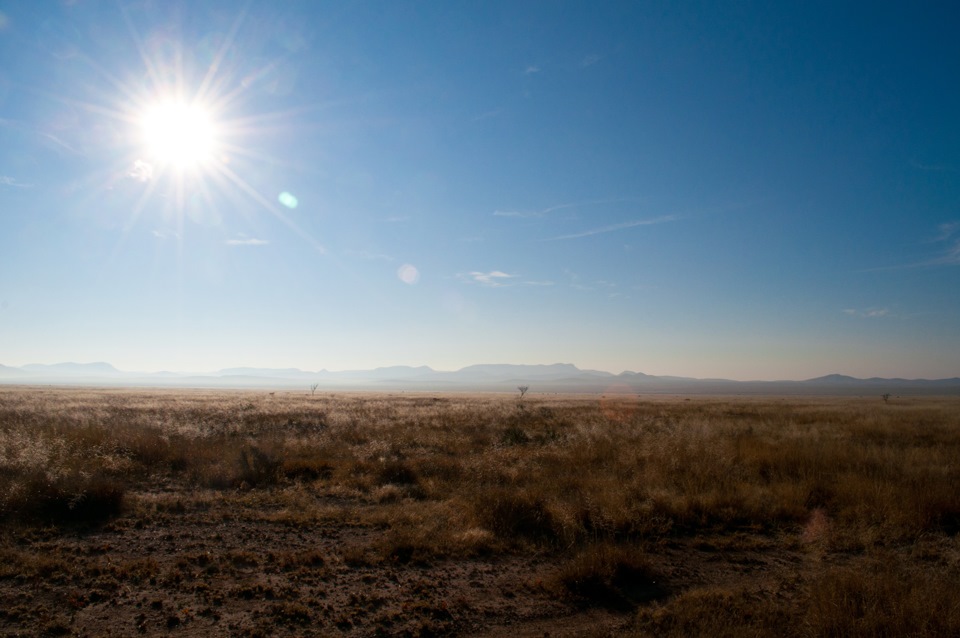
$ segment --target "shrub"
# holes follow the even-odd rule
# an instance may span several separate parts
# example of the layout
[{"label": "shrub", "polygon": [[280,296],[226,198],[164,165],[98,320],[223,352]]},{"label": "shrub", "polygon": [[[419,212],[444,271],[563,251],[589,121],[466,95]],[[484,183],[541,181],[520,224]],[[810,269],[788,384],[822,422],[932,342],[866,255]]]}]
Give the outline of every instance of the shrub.
[{"label": "shrub", "polygon": [[[796,617],[764,595],[741,588],[700,588],[685,592],[665,605],[642,608],[638,611],[636,622],[636,635],[669,638],[682,638],[708,635],[712,638],[740,638],[744,636],[777,638],[798,635]],[[815,632],[811,635],[831,635]]]},{"label": "shrub", "polygon": [[550,543],[559,537],[559,525],[544,500],[524,491],[501,488],[495,488],[478,496],[475,503],[476,515],[482,525],[504,540],[527,540]]},{"label": "shrub", "polygon": [[643,552],[635,547],[600,544],[587,547],[564,565],[554,576],[555,585],[563,592],[572,596],[579,604],[608,608],[621,611],[629,610],[640,603],[663,598],[668,592]]},{"label": "shrub", "polygon": [[238,471],[234,481],[237,485],[245,483],[250,487],[254,487],[275,484],[279,478],[282,462],[274,453],[255,444],[246,444],[239,450]]},{"label": "shrub", "polygon": [[501,436],[501,443],[507,446],[522,445],[530,442],[530,437],[521,427],[514,425],[505,429]]},{"label": "shrub", "polygon": [[956,579],[917,573],[896,562],[885,561],[869,565],[865,569],[849,566],[830,569],[815,579],[811,587],[809,623],[816,635],[839,636],[905,636],[926,637],[960,635],[960,607],[956,600]]},{"label": "shrub", "polygon": [[8,481],[0,501],[0,519],[18,519],[35,520],[56,523],[97,523],[119,514],[122,508],[125,491],[124,485],[115,478],[78,472],[65,473],[52,477],[43,472],[33,471],[21,476],[16,481]]}]

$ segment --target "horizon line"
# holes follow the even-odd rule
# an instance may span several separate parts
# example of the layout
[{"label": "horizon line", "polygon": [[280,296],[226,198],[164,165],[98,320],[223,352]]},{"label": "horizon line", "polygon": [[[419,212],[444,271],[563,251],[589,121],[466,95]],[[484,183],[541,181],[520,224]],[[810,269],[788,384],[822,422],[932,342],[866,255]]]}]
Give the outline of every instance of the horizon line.
[{"label": "horizon line", "polygon": [[[404,364],[383,365],[370,368],[317,369],[311,370],[295,367],[273,367],[242,365],[229,366],[211,370],[176,370],[172,369],[144,370],[121,369],[106,360],[85,362],[61,361],[54,363],[42,363],[34,362],[16,365],[0,363],[0,368],[14,369],[29,373],[34,371],[26,369],[32,366],[51,368],[59,366],[75,366],[79,367],[108,366],[116,373],[126,375],[148,375],[169,374],[186,377],[197,376],[219,378],[226,376],[243,376],[228,374],[233,370],[248,370],[252,372],[272,373],[332,374],[373,372],[395,368],[415,370],[422,369],[430,372],[452,374],[476,367],[499,367],[533,368],[572,367],[577,373],[599,373],[613,377],[628,375],[641,375],[655,378],[712,382],[761,383],[796,383],[835,378],[862,381],[878,380],[891,381],[943,381],[960,380],[960,374],[943,377],[916,377],[900,376],[883,377],[875,375],[861,377],[838,372],[832,372],[804,378],[735,378],[715,376],[700,377],[681,374],[655,374],[629,369],[618,372],[593,368],[582,368],[571,362],[537,363],[474,363],[454,369],[435,368],[427,364],[416,365]],[[95,371],[84,376],[95,376]]]}]

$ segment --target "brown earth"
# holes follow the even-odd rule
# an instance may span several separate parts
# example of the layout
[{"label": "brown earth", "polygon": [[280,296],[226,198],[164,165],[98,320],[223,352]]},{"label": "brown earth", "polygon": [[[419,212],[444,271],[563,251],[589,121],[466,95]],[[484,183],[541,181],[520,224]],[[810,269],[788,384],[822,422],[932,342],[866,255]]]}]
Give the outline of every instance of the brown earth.
[{"label": "brown earth", "polygon": [[[573,464],[594,463],[592,473],[614,467],[613,458],[626,443],[602,444],[588,456],[575,436],[601,436],[597,428],[640,428],[656,441],[644,443],[664,465],[684,457],[669,452],[702,427],[705,413],[718,424],[735,423],[742,459],[730,467],[749,466],[748,454],[768,454],[766,446],[749,451],[743,422],[764,423],[789,412],[778,400],[660,401],[651,406],[618,404],[624,416],[611,423],[609,403],[558,399],[496,414],[503,431],[489,441],[478,434],[473,449],[462,441],[475,415],[443,435],[456,442],[457,450],[488,456],[456,459],[451,488],[429,475],[438,454],[447,458],[455,443],[426,445],[411,433],[412,413],[419,428],[458,417],[465,408],[454,399],[408,400],[391,419],[367,414],[381,436],[371,442],[360,437],[346,418],[339,427],[329,404],[324,445],[353,441],[351,460],[331,469],[326,455],[314,474],[304,473],[304,459],[288,474],[251,486],[255,474],[189,474],[190,456],[135,472],[116,459],[147,458],[126,439],[116,450],[97,438],[87,449],[77,442],[63,448],[96,455],[126,482],[120,508],[90,520],[39,517],[23,506],[0,524],[0,632],[7,636],[525,636],[703,635],[938,635],[960,625],[950,583],[960,582],[960,542],[954,528],[958,499],[951,496],[957,468],[949,463],[929,480],[947,481],[936,515],[926,516],[917,534],[902,527],[894,503],[872,523],[851,519],[841,491],[820,484],[803,493],[800,514],[786,504],[759,509],[746,496],[741,501],[687,501],[652,484],[658,475],[647,471],[650,498],[669,503],[651,511],[663,522],[642,524],[621,512],[619,500],[593,502],[605,494],[577,494],[581,524],[571,533],[559,517],[574,502],[565,490],[601,479]],[[21,396],[1,393],[6,504],[40,439],[32,442],[25,434],[53,419],[44,411],[52,400],[66,401],[60,411],[95,415],[70,427],[113,422],[101,403],[106,400],[45,392]],[[546,504],[528,501],[538,511],[553,512],[549,530],[523,528],[532,524],[519,512],[510,533],[497,531],[496,520],[475,508],[487,497],[458,491],[457,484],[480,484],[476,476],[495,458],[518,491],[540,489]],[[915,404],[911,417],[944,428],[934,443],[928,430],[890,448],[957,449],[955,402]],[[794,400],[791,426],[802,432],[800,411],[816,410],[810,421],[830,430],[849,420],[852,407],[833,399],[828,405]],[[187,420],[209,424],[239,419],[205,396],[163,425],[165,433],[181,428]],[[152,419],[161,412],[147,395],[112,396],[114,413],[129,419]],[[519,467],[538,473],[558,454],[568,455],[574,477],[560,474],[546,483],[525,483]],[[601,576],[596,557],[627,551],[628,559],[616,558],[614,575]],[[356,450],[373,445],[375,454],[397,454],[396,468],[382,458],[372,465]],[[894,425],[857,433],[885,445]],[[274,414],[264,407],[245,408],[260,429]],[[476,415],[495,409],[490,398],[474,398]],[[856,407],[874,425],[883,406]],[[713,450],[728,438],[698,448],[706,466]],[[770,469],[761,463],[757,485],[771,485]],[[70,504],[77,512],[92,492],[78,492]],[[351,399],[349,410],[372,409],[365,398]],[[939,482],[921,486],[921,493],[940,494]],[[587,557],[582,577],[574,568],[578,555]],[[860,473],[881,472],[859,460]],[[722,467],[705,481],[720,483]],[[549,418],[549,437],[538,429]],[[85,477],[99,465],[82,465]],[[379,452],[387,439],[394,452]]]},{"label": "brown earth", "polygon": [[[71,529],[50,528],[13,531],[6,534],[3,551],[23,557],[34,572],[0,579],[0,618],[7,635],[135,636],[174,633],[187,636],[286,635],[411,635],[546,636],[618,635],[633,625],[632,609],[586,608],[561,596],[548,585],[565,558],[556,552],[417,562],[367,560],[363,552],[383,539],[388,530],[341,523],[303,524],[269,494],[203,492],[164,483],[128,495],[133,511],[97,528]],[[790,583],[801,579],[809,558],[804,551],[785,549],[768,536],[742,535],[735,539],[692,538],[662,543],[647,552],[663,579],[662,588],[649,602],[692,587],[733,585],[790,596]],[[319,495],[322,508],[342,509],[344,522],[354,518],[364,504]]]}]

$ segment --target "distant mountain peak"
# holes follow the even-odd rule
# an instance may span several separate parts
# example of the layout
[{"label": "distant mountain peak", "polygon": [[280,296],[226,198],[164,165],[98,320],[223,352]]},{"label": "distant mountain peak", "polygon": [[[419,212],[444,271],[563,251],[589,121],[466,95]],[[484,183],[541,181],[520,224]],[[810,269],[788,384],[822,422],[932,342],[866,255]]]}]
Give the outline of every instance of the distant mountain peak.
[{"label": "distant mountain peak", "polygon": [[64,362],[53,364],[28,364],[21,367],[23,370],[39,372],[85,374],[93,373],[102,374],[120,374],[119,370],[109,363],[103,362],[77,363],[75,362]]},{"label": "distant mountain peak", "polygon": [[835,373],[806,380],[807,383],[846,383],[859,381],[859,379],[851,376]]}]

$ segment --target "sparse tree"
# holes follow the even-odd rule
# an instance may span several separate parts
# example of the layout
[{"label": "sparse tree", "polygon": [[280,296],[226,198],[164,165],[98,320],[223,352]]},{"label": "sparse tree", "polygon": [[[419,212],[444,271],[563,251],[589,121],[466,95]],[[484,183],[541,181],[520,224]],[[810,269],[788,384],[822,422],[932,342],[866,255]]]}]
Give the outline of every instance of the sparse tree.
[{"label": "sparse tree", "polygon": [[319,386],[319,383],[315,383],[310,386],[311,391],[311,395],[313,395],[316,391]]},{"label": "sparse tree", "polygon": [[883,398],[884,403],[888,403],[890,398],[891,398],[891,394],[890,393],[886,393],[882,395],[882,400]]},{"label": "sparse tree", "polygon": [[522,399],[529,389],[529,386],[518,386],[517,388],[520,393],[520,399]]}]

